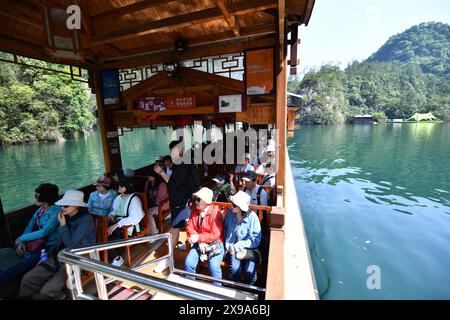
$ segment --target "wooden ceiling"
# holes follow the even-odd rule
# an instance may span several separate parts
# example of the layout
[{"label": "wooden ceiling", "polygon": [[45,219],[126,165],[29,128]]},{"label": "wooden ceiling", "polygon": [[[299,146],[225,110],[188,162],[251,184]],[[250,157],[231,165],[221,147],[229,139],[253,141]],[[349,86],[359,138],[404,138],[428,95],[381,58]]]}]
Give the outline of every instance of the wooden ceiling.
[{"label": "wooden ceiling", "polygon": [[[194,58],[203,56],[235,52],[251,48],[275,45],[278,38],[279,20],[279,8],[283,8],[288,28],[292,25],[308,24],[315,0],[145,0],[0,0],[0,50],[43,60],[80,66],[90,69],[103,69],[129,67]],[[81,8],[81,30],[77,32],[68,30],[58,19],[56,10],[65,10],[74,3]],[[187,48],[182,51],[175,50],[175,42],[181,39],[186,42]],[[73,45],[64,48],[68,38]]]}]

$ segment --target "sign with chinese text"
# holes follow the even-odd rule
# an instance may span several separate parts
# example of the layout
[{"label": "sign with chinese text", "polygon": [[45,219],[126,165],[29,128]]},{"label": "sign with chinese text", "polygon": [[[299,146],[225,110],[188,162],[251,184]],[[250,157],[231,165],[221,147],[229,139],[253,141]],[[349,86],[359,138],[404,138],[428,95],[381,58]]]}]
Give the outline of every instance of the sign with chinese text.
[{"label": "sign with chinese text", "polygon": [[272,95],[275,93],[274,84],[274,52],[273,48],[267,48],[265,49],[246,51],[246,67],[245,71],[246,81],[246,91],[247,95]]},{"label": "sign with chinese text", "polygon": [[195,95],[177,95],[175,96],[149,96],[141,98],[138,102],[139,108],[145,111],[150,112],[158,112],[163,111],[167,109],[172,110],[178,110],[195,109]]}]

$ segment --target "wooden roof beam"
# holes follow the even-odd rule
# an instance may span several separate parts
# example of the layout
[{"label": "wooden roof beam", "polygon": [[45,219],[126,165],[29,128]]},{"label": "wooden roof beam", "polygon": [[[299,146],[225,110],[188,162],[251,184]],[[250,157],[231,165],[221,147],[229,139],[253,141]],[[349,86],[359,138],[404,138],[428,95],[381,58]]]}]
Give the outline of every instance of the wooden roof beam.
[{"label": "wooden roof beam", "polygon": [[81,13],[82,24],[82,28],[83,30],[83,26],[86,33],[86,35],[90,38],[92,35],[92,21],[89,14],[88,6],[86,0],[76,0],[76,2],[80,7],[82,14]]},{"label": "wooden roof beam", "polygon": [[96,23],[103,20],[108,19],[114,19],[119,17],[123,15],[134,13],[140,11],[160,5],[165,4],[176,1],[178,0],[142,0],[142,1],[129,5],[104,12],[91,16],[92,23]]},{"label": "wooden roof beam", "polygon": [[224,2],[224,0],[217,0],[216,3],[217,6],[221,11],[227,23],[232,31],[234,32],[235,36],[240,36],[240,32],[238,24],[235,16],[232,16],[229,12]]},{"label": "wooden roof beam", "polygon": [[[164,43],[160,43],[149,46],[126,50],[122,50],[122,55],[116,55],[113,59],[124,59],[129,57],[148,54],[148,53],[165,51],[174,50],[174,41]],[[217,43],[225,41],[231,38],[233,38],[233,34],[229,31],[221,33],[212,34],[190,39],[188,43],[188,49],[201,45],[211,43]],[[275,24],[271,23],[272,24],[265,24],[257,25],[250,27],[240,29],[240,37],[246,37],[264,35],[274,33],[276,32],[276,28]],[[109,59],[104,59],[105,62]]]},{"label": "wooden roof beam", "polygon": [[[208,9],[172,17],[165,19],[150,22],[136,27],[132,27],[109,33],[96,36],[92,38],[92,42],[86,46],[89,47],[99,45],[104,43],[141,36],[146,34],[164,31],[169,31],[175,28],[179,28],[211,21],[224,18],[220,8],[211,8]],[[274,0],[257,0],[255,1],[248,1],[236,3],[228,12],[232,15],[242,15],[277,7],[277,2]]]},{"label": "wooden roof beam", "polygon": [[0,15],[2,15],[33,27],[36,28],[43,29],[43,15],[41,16],[42,20],[38,18],[33,17],[26,15],[20,12],[29,12],[29,7],[28,9],[23,7],[20,1],[16,1],[2,0],[1,10],[0,11]]},{"label": "wooden roof beam", "polygon": [[196,48],[191,48],[185,52],[180,52],[176,51],[151,54],[145,56],[108,62],[98,65],[102,70],[128,68],[147,65],[177,61],[182,61],[202,57],[207,57],[217,55],[240,52],[252,48],[260,48],[272,46],[276,45],[274,37],[256,37],[252,38],[237,38],[230,39],[219,44],[200,46]]}]

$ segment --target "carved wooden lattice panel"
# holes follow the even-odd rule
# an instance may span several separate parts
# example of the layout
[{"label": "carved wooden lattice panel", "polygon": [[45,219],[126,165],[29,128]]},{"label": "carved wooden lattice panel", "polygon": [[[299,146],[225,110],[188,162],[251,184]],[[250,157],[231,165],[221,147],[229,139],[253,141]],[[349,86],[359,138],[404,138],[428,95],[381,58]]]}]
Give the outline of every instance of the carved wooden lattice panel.
[{"label": "carved wooden lattice panel", "polygon": [[[244,72],[244,53],[238,53],[234,54],[215,56],[189,60],[181,62],[181,66],[217,75],[239,80],[243,80]],[[163,64],[158,64],[137,68],[121,69],[119,72],[119,77],[121,88],[121,92],[149,78],[159,72],[163,70]]]}]

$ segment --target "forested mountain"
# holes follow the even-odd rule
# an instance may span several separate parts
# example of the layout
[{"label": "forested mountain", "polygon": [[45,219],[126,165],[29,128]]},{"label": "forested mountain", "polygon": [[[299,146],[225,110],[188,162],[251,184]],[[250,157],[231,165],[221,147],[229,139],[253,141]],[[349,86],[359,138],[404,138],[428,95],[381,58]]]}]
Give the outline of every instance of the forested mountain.
[{"label": "forested mountain", "polygon": [[450,26],[443,23],[423,23],[409,29],[402,33],[391,37],[382,47],[367,60],[367,62],[397,62],[414,64],[420,66],[423,72],[432,74],[443,77],[448,77],[450,73]]},{"label": "forested mountain", "polygon": [[406,118],[417,112],[431,112],[441,119],[450,121],[450,26],[442,23],[423,23],[392,37],[375,53],[368,59],[360,63],[354,62],[342,71],[339,67],[331,65],[322,66],[319,70],[308,72],[301,81],[297,80],[289,82],[289,91],[302,94],[305,100],[305,106],[302,112],[303,120],[315,123],[326,123],[331,124],[347,122],[353,115],[379,112],[384,113],[390,118]]},{"label": "forested mountain", "polygon": [[[31,68],[4,62],[0,62],[0,144],[9,144],[47,140],[48,141],[59,140],[65,138],[70,138],[91,128],[95,122],[94,112],[95,104],[90,97],[90,91],[87,85],[72,80],[66,75],[52,73],[41,69]],[[33,60],[33,65],[38,63],[40,67],[46,68],[50,67],[46,62]],[[1,58],[7,58],[7,54],[0,53]],[[28,59],[23,58],[23,62],[28,62]]]}]

